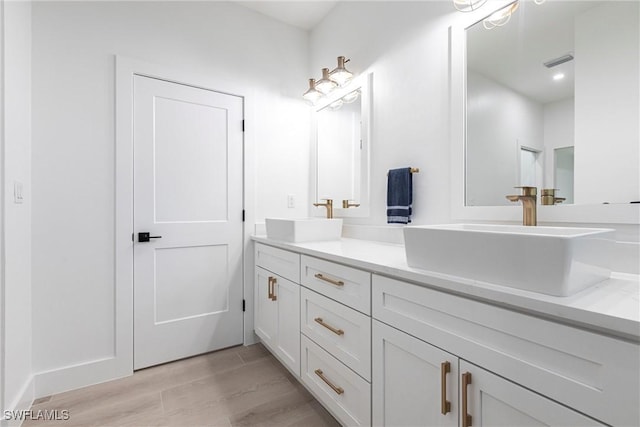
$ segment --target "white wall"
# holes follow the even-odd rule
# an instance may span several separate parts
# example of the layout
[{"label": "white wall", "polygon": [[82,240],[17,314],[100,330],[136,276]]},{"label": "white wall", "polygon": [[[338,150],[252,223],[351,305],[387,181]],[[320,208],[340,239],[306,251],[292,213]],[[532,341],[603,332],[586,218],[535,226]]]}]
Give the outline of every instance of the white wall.
[{"label": "white wall", "polygon": [[311,34],[311,65],[308,77],[317,77],[323,67],[333,68],[337,65],[336,56],[343,55],[352,60],[346,66],[355,73],[373,72],[373,105],[371,147],[371,217],[362,219],[349,219],[345,222],[372,225],[386,225],[386,171],[392,168],[409,166],[420,168],[421,172],[414,176],[414,223],[446,222],[450,220],[449,182],[448,27],[456,13],[450,2],[340,2]]},{"label": "white wall", "polygon": [[626,203],[640,200],[640,99],[640,35],[638,31],[640,15],[640,3],[634,2],[615,2],[615,6],[607,4],[589,10],[576,19],[575,32],[575,85],[576,100],[575,161],[576,203]]},{"label": "white wall", "polygon": [[[221,2],[36,2],[33,6],[33,183],[34,190],[33,255],[34,370],[52,379],[51,373],[65,375],[65,369],[114,356],[114,54],[209,75],[221,82],[221,91],[226,84],[245,89],[252,102],[253,117],[245,117],[253,135],[253,148],[256,164],[248,164],[247,176],[253,177],[256,197],[246,207],[251,217],[278,216],[304,216],[307,211],[309,124],[308,109],[301,98],[306,82],[308,33],[272,20],[240,6]],[[297,209],[287,209],[287,194],[298,195]]]},{"label": "white wall", "polygon": [[520,145],[540,150],[544,149],[544,115],[542,105],[478,73],[469,70],[467,76],[467,206],[498,206],[512,204],[504,197],[509,194],[519,194],[513,187],[520,185],[519,164],[520,160],[519,155]]},{"label": "white wall", "polygon": [[[33,399],[32,355],[31,281],[31,110],[31,2],[3,1],[3,36],[4,41],[3,64],[3,75],[4,96],[3,103],[4,145],[3,166],[4,199],[3,204],[4,254],[2,314],[3,318],[3,393],[2,410],[28,409]],[[23,188],[23,204],[14,204],[14,183],[21,183]]]}]

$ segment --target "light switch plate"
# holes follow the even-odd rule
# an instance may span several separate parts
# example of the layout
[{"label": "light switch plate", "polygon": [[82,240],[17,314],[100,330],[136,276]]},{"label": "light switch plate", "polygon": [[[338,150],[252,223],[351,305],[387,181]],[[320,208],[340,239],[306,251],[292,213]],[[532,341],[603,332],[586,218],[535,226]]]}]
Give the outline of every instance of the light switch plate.
[{"label": "light switch plate", "polygon": [[24,202],[23,193],[23,186],[22,182],[14,181],[14,203],[17,204],[21,204]]}]

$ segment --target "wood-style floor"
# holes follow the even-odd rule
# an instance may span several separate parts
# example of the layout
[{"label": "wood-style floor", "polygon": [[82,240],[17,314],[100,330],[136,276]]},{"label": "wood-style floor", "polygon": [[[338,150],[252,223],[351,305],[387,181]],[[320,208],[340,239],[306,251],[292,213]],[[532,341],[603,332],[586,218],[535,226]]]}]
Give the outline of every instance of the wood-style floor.
[{"label": "wood-style floor", "polygon": [[138,371],[133,376],[39,399],[33,404],[32,411],[49,410],[68,411],[69,419],[57,421],[25,420],[23,427],[66,426],[177,426],[181,427],[204,426],[340,426],[337,422],[261,344],[246,347],[240,346]]}]

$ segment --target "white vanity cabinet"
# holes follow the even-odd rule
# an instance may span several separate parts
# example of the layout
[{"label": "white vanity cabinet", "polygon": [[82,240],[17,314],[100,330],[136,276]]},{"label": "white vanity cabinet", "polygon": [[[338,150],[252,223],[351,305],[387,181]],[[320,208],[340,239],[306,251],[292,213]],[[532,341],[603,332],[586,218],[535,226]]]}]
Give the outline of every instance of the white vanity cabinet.
[{"label": "white vanity cabinet", "polygon": [[[369,246],[382,253],[395,248],[346,240],[327,252],[278,244],[278,248],[256,242],[255,330],[266,345],[343,425],[408,426],[504,426],[540,425],[581,427],[607,425],[628,427],[640,425],[640,346],[636,340],[627,340],[597,332],[598,322],[582,327],[576,326],[560,312],[556,318],[534,316],[524,303],[518,310],[500,304],[500,294],[489,302],[469,297],[464,288],[449,290],[443,286],[457,286],[456,282],[428,283],[439,279],[384,264],[384,257],[374,264]],[[357,261],[359,252],[367,252],[366,261]],[[414,276],[415,283],[409,283],[407,275]]]},{"label": "white vanity cabinet", "polygon": [[260,337],[262,341],[292,373],[300,377],[300,285],[294,281],[297,276],[299,282],[299,255],[294,253],[256,243],[255,291],[255,308],[254,325],[255,333]]},{"label": "white vanity cabinet", "polygon": [[573,426],[588,427],[605,425],[542,396],[405,333],[374,320],[373,331],[373,426],[463,426]]},{"label": "white vanity cabinet", "polygon": [[[374,409],[377,405],[387,406],[392,413],[403,410],[384,400],[393,390],[380,390],[380,378],[387,377],[391,358],[379,348],[402,341],[404,350],[396,350],[396,358],[410,358],[405,354],[427,342],[460,358],[460,426],[467,427],[462,397],[468,396],[467,414],[485,419],[472,425],[494,425],[500,420],[514,420],[500,425],[530,425],[517,422],[517,416],[529,417],[551,425],[601,425],[579,413],[585,414],[604,423],[619,426],[639,426],[638,403],[639,399],[638,368],[640,354],[638,345],[443,292],[385,277],[374,275],[372,281],[372,313],[374,318],[414,337],[389,341],[388,334],[381,334],[377,321],[374,325],[373,366]],[[471,385],[464,386],[464,373],[471,373]],[[399,367],[395,375],[411,375]],[[384,413],[373,420],[385,420]],[[430,393],[423,392],[425,401]]]}]

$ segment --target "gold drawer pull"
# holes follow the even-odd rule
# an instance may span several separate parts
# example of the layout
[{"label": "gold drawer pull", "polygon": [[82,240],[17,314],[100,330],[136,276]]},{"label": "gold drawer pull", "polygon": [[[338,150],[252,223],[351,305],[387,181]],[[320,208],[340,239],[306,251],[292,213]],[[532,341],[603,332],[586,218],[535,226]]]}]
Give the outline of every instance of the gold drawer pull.
[{"label": "gold drawer pull", "polygon": [[447,393],[447,386],[446,382],[447,374],[450,373],[450,362],[446,361],[441,363],[441,411],[442,415],[446,415],[447,413],[451,411],[451,403],[446,399]]},{"label": "gold drawer pull", "polygon": [[344,286],[344,282],[326,277],[323,275],[319,273],[318,273],[314,275],[315,278],[325,281],[337,286]]},{"label": "gold drawer pull", "polygon": [[275,284],[277,283],[277,279],[274,277],[270,276],[268,279],[268,298],[272,300],[272,301],[276,301],[277,299],[276,295],[275,294]]},{"label": "gold drawer pull", "polygon": [[339,395],[343,394],[344,393],[344,389],[333,384],[323,375],[323,371],[321,369],[317,369],[313,372],[318,376],[330,387]]},{"label": "gold drawer pull", "polygon": [[325,323],[324,322],[322,318],[315,318],[314,321],[326,328],[337,335],[344,335],[344,331],[342,329],[338,329],[329,325]]},{"label": "gold drawer pull", "polygon": [[472,416],[468,412],[468,387],[472,382],[472,374],[468,372],[462,374],[462,427],[472,427]]}]

